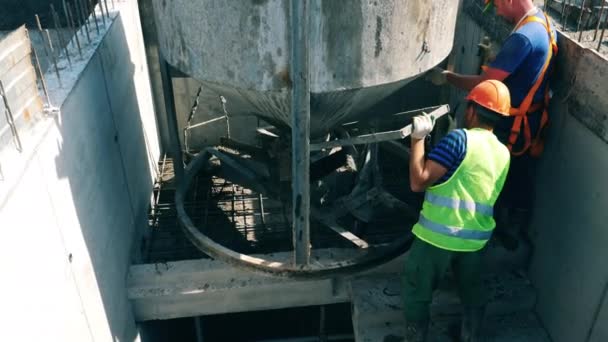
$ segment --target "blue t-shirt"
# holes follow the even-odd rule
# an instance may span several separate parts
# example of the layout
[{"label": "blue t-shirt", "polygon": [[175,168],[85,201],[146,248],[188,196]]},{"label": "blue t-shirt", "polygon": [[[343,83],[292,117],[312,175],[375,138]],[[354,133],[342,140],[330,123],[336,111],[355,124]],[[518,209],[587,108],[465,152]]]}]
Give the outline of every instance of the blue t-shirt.
[{"label": "blue t-shirt", "polygon": [[[495,60],[490,65],[490,67],[502,70],[510,74],[503,82],[507,85],[511,94],[512,107],[518,107],[534,84],[541,72],[550,49],[550,38],[543,24],[532,22],[522,26],[507,38]],[[550,73],[548,72],[543,82],[534,97],[533,103],[542,102],[547,78]],[[536,16],[544,21],[545,17],[542,11],[538,11]],[[555,28],[551,25],[552,29],[555,35]]]},{"label": "blue t-shirt", "polygon": [[[522,26],[507,38],[495,60],[490,63],[490,67],[502,70],[510,74],[504,81],[510,91],[511,97],[511,105],[518,108],[529,91],[533,86],[541,72],[550,49],[550,38],[544,26],[536,22],[532,22]],[[506,145],[513,123],[513,116],[501,120],[496,126],[494,132],[498,139]],[[545,77],[545,79],[534,96],[533,104],[542,102],[547,84],[555,60],[554,56]],[[529,123],[532,137],[536,136],[540,125],[541,111],[528,115]],[[524,144],[524,134],[520,133],[513,151],[519,151]],[[545,21],[545,16],[541,10],[535,15]],[[556,38],[555,28],[551,21],[551,27]],[[523,126],[520,131],[523,132]]]},{"label": "blue t-shirt", "polygon": [[461,129],[456,129],[451,132],[439,141],[439,142],[431,151],[428,156],[428,159],[438,163],[447,169],[447,172],[433,185],[437,185],[446,182],[454,173],[458,168],[466,156],[467,146],[467,138],[465,130]]}]

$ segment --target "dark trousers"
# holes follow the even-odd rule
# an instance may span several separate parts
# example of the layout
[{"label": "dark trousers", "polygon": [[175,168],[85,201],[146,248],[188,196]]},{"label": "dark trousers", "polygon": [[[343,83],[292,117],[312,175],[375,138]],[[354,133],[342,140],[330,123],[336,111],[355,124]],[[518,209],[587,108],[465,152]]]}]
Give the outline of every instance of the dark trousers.
[{"label": "dark trousers", "polygon": [[[518,209],[531,210],[534,199],[534,181],[536,169],[537,158],[531,156],[527,152],[520,156],[512,156],[508,175],[503,189],[495,205],[498,208],[514,208]],[[514,118],[509,117],[501,120],[494,129],[494,133],[503,144],[507,144],[512,127]],[[541,121],[542,110],[528,115],[532,139],[536,136]],[[524,128],[522,124],[520,133],[513,149],[515,151],[520,151],[525,144]]]},{"label": "dark trousers", "polygon": [[534,202],[534,190],[536,167],[538,158],[532,157],[527,153],[520,156],[512,156],[509,171],[502,191],[496,203],[496,207],[503,208],[507,208],[531,210]]},{"label": "dark trousers", "polygon": [[482,307],[486,302],[486,294],[481,279],[482,251],[470,252],[453,252],[436,247],[416,238],[411,248],[405,264],[405,269],[402,275],[402,293],[405,317],[408,321],[417,322],[430,320],[430,305],[434,291],[450,266],[452,266],[456,279],[461,302],[467,307]]}]

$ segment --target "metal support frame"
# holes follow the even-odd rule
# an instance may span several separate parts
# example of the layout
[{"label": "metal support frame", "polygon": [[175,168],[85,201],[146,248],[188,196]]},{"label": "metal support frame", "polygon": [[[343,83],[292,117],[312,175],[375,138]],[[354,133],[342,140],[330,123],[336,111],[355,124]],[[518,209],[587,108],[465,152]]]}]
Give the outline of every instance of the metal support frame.
[{"label": "metal support frame", "polygon": [[172,156],[173,160],[174,173],[177,184],[180,184],[184,178],[184,168],[181,145],[179,139],[179,131],[177,121],[177,112],[175,104],[174,94],[171,73],[171,67],[165,59],[161,55],[159,58],[161,77],[163,85],[163,93],[168,126],[170,146],[169,150]]},{"label": "metal support frame", "polygon": [[[293,226],[304,233],[303,228],[307,228],[311,215],[315,220],[331,229],[358,247],[359,252],[353,257],[346,260],[308,263],[288,263],[260,258],[237,252],[214,241],[195,225],[186,208],[187,193],[195,178],[201,171],[214,173],[210,157],[218,155],[213,149],[206,149],[194,157],[185,169],[183,180],[179,180],[175,190],[175,200],[178,219],[186,236],[197,248],[211,257],[247,270],[265,273],[276,276],[304,279],[330,278],[340,275],[349,275],[369,269],[392,259],[408,250],[413,240],[413,235],[409,234],[386,245],[370,245],[352,233],[347,229],[336,224],[333,215],[325,215],[311,207],[307,197],[306,210],[302,211],[302,191],[308,196],[308,188],[301,189],[300,193],[294,192],[293,200],[296,206],[300,205],[300,211],[294,209],[293,214],[306,215],[306,226]],[[437,118],[450,111],[447,104],[393,115],[385,120],[375,120],[378,125],[380,121],[397,125],[401,124],[412,116],[424,112],[430,113]],[[415,213],[407,206],[384,191],[380,191],[377,200],[390,207],[399,208],[413,217]],[[305,260],[311,251],[309,244],[302,244],[302,240],[295,239],[294,244],[298,249],[294,253],[298,261]],[[294,177],[301,177],[294,180],[294,184],[308,184],[309,171],[308,167],[304,170],[292,169]],[[173,145],[179,149],[178,133],[174,116],[169,116],[175,129],[171,129]],[[304,139],[293,138],[301,149],[303,144],[308,154],[310,148],[307,134]],[[280,198],[274,187],[266,187],[262,192],[266,191],[269,197]],[[371,179],[366,181],[378,184],[377,175],[372,172]],[[345,128],[359,126],[365,123],[356,123],[344,124]],[[232,169],[243,175],[244,167],[233,167]],[[166,86],[164,90],[172,94],[170,86]],[[168,80],[168,67],[163,78]],[[310,156],[304,159],[309,167]],[[173,113],[175,108],[168,107],[168,112]],[[302,151],[294,147],[297,153]],[[172,101],[172,97],[167,98]]]},{"label": "metal support frame", "polygon": [[308,8],[309,0],[291,0],[291,15],[292,37],[291,48],[292,52],[291,73],[293,81],[291,108],[292,128],[292,204],[294,259],[296,265],[308,265],[310,260],[310,192],[309,188],[310,148],[310,90],[309,67],[309,45],[308,32],[310,20]]},{"label": "metal support frame", "polygon": [[[317,151],[342,146],[347,146],[374,143],[402,139],[410,135],[412,131],[412,125],[410,124],[398,130],[383,132],[368,134],[355,137],[318,143],[310,145],[310,151]],[[428,114],[437,119],[449,112],[449,105],[444,105]]]},{"label": "metal support frame", "polygon": [[236,252],[216,242],[202,232],[193,222],[186,210],[185,202],[187,193],[196,175],[208,165],[211,155],[207,150],[196,156],[188,165],[185,172],[183,181],[178,182],[176,189],[175,196],[177,215],[186,237],[199,249],[211,257],[248,270],[261,272],[276,276],[304,279],[318,279],[334,277],[340,275],[347,275],[367,270],[391,260],[407,251],[413,240],[413,235],[405,233],[403,239],[396,240],[387,245],[363,249],[365,253],[359,254],[355,257],[350,259],[325,263],[311,263],[307,265],[299,265],[264,259]]}]

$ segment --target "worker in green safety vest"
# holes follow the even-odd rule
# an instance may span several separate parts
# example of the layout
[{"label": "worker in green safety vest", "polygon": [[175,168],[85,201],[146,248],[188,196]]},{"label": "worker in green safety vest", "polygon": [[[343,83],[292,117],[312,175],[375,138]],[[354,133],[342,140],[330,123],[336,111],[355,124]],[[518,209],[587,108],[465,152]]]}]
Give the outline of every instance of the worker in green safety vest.
[{"label": "worker in green safety vest", "polygon": [[428,115],[414,117],[411,138],[410,184],[413,191],[426,191],[424,203],[419,218],[412,231],[415,236],[403,273],[403,297],[407,330],[406,341],[425,341],[429,323],[429,309],[433,291],[449,266],[453,267],[464,309],[461,332],[462,341],[479,341],[485,301],[481,279],[481,252],[491,236],[496,224],[493,217],[493,206],[503,187],[509,167],[510,155],[506,146],[500,142],[492,132],[495,124],[504,116],[509,116],[510,96],[508,88],[498,80],[487,80],[474,87],[466,98],[468,102],[465,116],[466,128],[452,131],[438,143],[425,160],[425,148],[424,139],[432,130],[435,120]]}]

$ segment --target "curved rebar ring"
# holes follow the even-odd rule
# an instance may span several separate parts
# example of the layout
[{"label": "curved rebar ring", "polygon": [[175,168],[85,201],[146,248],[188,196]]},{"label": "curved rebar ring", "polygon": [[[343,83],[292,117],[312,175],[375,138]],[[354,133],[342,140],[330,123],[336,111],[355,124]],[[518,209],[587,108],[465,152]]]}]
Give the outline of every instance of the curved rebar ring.
[{"label": "curved rebar ring", "polygon": [[201,232],[193,223],[185,209],[184,198],[193,178],[208,162],[211,156],[210,152],[204,151],[193,159],[186,169],[182,184],[177,184],[175,199],[179,221],[188,239],[199,249],[210,256],[238,267],[271,275],[292,278],[310,279],[329,278],[340,275],[346,275],[364,271],[389,261],[406,252],[410,247],[413,240],[413,234],[408,234],[402,239],[381,247],[368,247],[365,254],[349,259],[326,264],[304,265],[299,266],[286,263],[259,258],[236,252],[217,243]]}]

